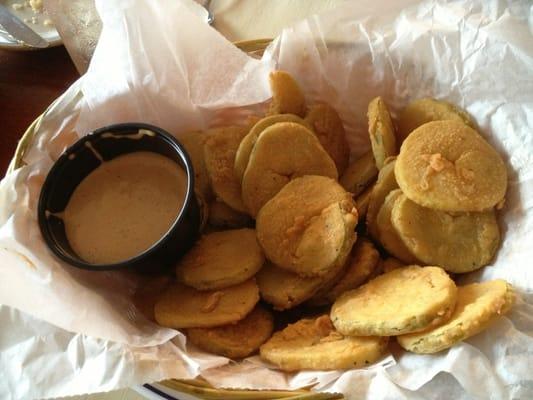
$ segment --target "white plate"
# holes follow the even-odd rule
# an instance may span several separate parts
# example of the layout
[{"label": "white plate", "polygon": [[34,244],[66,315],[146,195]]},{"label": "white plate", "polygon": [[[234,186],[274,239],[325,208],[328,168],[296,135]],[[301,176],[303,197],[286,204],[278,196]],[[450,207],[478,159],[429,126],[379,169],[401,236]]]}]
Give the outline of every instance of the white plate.
[{"label": "white plate", "polygon": [[[43,13],[36,13],[28,6],[23,7],[22,9],[16,10],[13,8],[13,4],[22,4],[26,2],[26,0],[0,0],[0,4],[4,5],[11,12],[23,21],[33,30],[49,42],[50,47],[61,45],[62,43],[61,39],[55,27],[51,26],[45,26],[44,21],[49,18]],[[23,45],[15,40],[0,27],[0,49],[17,50],[35,50],[35,48]],[[35,24],[31,22],[32,17],[36,17],[36,23]]]}]

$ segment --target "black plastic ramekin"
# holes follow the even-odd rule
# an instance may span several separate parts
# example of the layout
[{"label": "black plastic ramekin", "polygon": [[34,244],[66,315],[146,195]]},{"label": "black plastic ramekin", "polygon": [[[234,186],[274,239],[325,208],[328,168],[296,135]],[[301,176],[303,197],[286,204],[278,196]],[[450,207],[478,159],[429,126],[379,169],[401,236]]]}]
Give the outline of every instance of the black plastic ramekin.
[{"label": "black plastic ramekin", "polygon": [[[78,268],[94,271],[129,269],[145,273],[159,273],[173,266],[180,257],[192,246],[199,236],[201,213],[194,190],[194,173],[192,163],[182,145],[171,135],[160,128],[151,125],[139,123],[122,123],[101,128],[82,138],[66,150],[52,167],[41,190],[38,207],[38,221],[43,238],[53,253],[62,260]],[[103,163],[121,155],[140,151],[146,151],[160,154],[174,161],[185,171],[187,178],[187,189],[184,204],[169,230],[155,243],[148,249],[132,258],[120,262],[108,264],[92,264],[80,258],[70,246],[60,214],[65,208],[72,194],[81,181]]]}]

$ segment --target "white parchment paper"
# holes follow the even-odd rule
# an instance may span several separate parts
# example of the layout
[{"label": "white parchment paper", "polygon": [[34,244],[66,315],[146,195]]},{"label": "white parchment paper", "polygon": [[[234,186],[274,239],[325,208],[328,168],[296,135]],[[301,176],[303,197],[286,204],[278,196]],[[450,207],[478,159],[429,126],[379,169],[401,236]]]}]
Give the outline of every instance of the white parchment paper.
[{"label": "white parchment paper", "polygon": [[[0,183],[0,304],[0,398],[46,397],[107,390],[170,377],[189,378],[201,373],[213,386],[286,389],[314,384],[314,390],[341,391],[350,399],[421,398],[533,398],[533,274],[529,265],[533,255],[533,9],[527,1],[484,1],[456,2],[429,1],[402,10],[406,2],[393,3],[377,0],[366,6],[357,0],[324,15],[314,17],[282,32],[259,61],[246,56],[203,22],[200,11],[187,1],[100,0],[96,3],[105,25],[89,71],[48,111],[25,158],[26,166],[6,176]],[[522,298],[508,317],[499,319],[487,331],[440,354],[425,356],[405,353],[392,346],[392,353],[378,364],[362,370],[285,374],[268,368],[256,356],[237,364],[190,348],[179,332],[154,325],[140,316],[131,304],[131,296],[141,279],[126,273],[91,273],[72,268],[55,259],[45,246],[37,226],[36,209],[39,192],[48,170],[64,149],[92,129],[114,122],[135,121],[152,122],[177,135],[186,130],[199,129],[258,110],[270,96],[267,81],[268,72],[276,67],[290,71],[300,83],[309,101],[327,101],[338,110],[346,126],[354,157],[367,150],[366,104],[377,94],[384,97],[394,112],[416,97],[430,96],[445,99],[463,107],[475,118],[484,136],[505,156],[510,178],[506,205],[501,215],[504,242],[493,264],[463,278],[467,281],[504,278],[514,285]]]}]

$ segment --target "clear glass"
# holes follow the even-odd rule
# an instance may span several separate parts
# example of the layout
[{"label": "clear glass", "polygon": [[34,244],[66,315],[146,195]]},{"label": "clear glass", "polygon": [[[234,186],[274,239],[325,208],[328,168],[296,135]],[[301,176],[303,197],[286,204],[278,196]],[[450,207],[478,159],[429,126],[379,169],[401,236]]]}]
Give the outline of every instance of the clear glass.
[{"label": "clear glass", "polygon": [[53,22],[67,50],[80,74],[85,73],[87,69],[97,43],[102,27],[101,21],[95,7],[94,0],[44,0],[44,6],[46,11]]}]

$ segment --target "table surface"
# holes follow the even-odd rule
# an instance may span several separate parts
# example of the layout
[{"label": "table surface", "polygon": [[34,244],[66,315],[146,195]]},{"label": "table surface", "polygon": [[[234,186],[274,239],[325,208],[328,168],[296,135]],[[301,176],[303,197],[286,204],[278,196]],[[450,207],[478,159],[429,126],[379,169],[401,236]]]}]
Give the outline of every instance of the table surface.
[{"label": "table surface", "polygon": [[1,126],[0,139],[0,178],[4,175],[8,165],[14,153],[18,141],[32,121],[40,115],[50,103],[68,88],[79,76],[64,47],[59,47],[45,50],[26,52],[17,52],[0,50],[0,122]]}]

